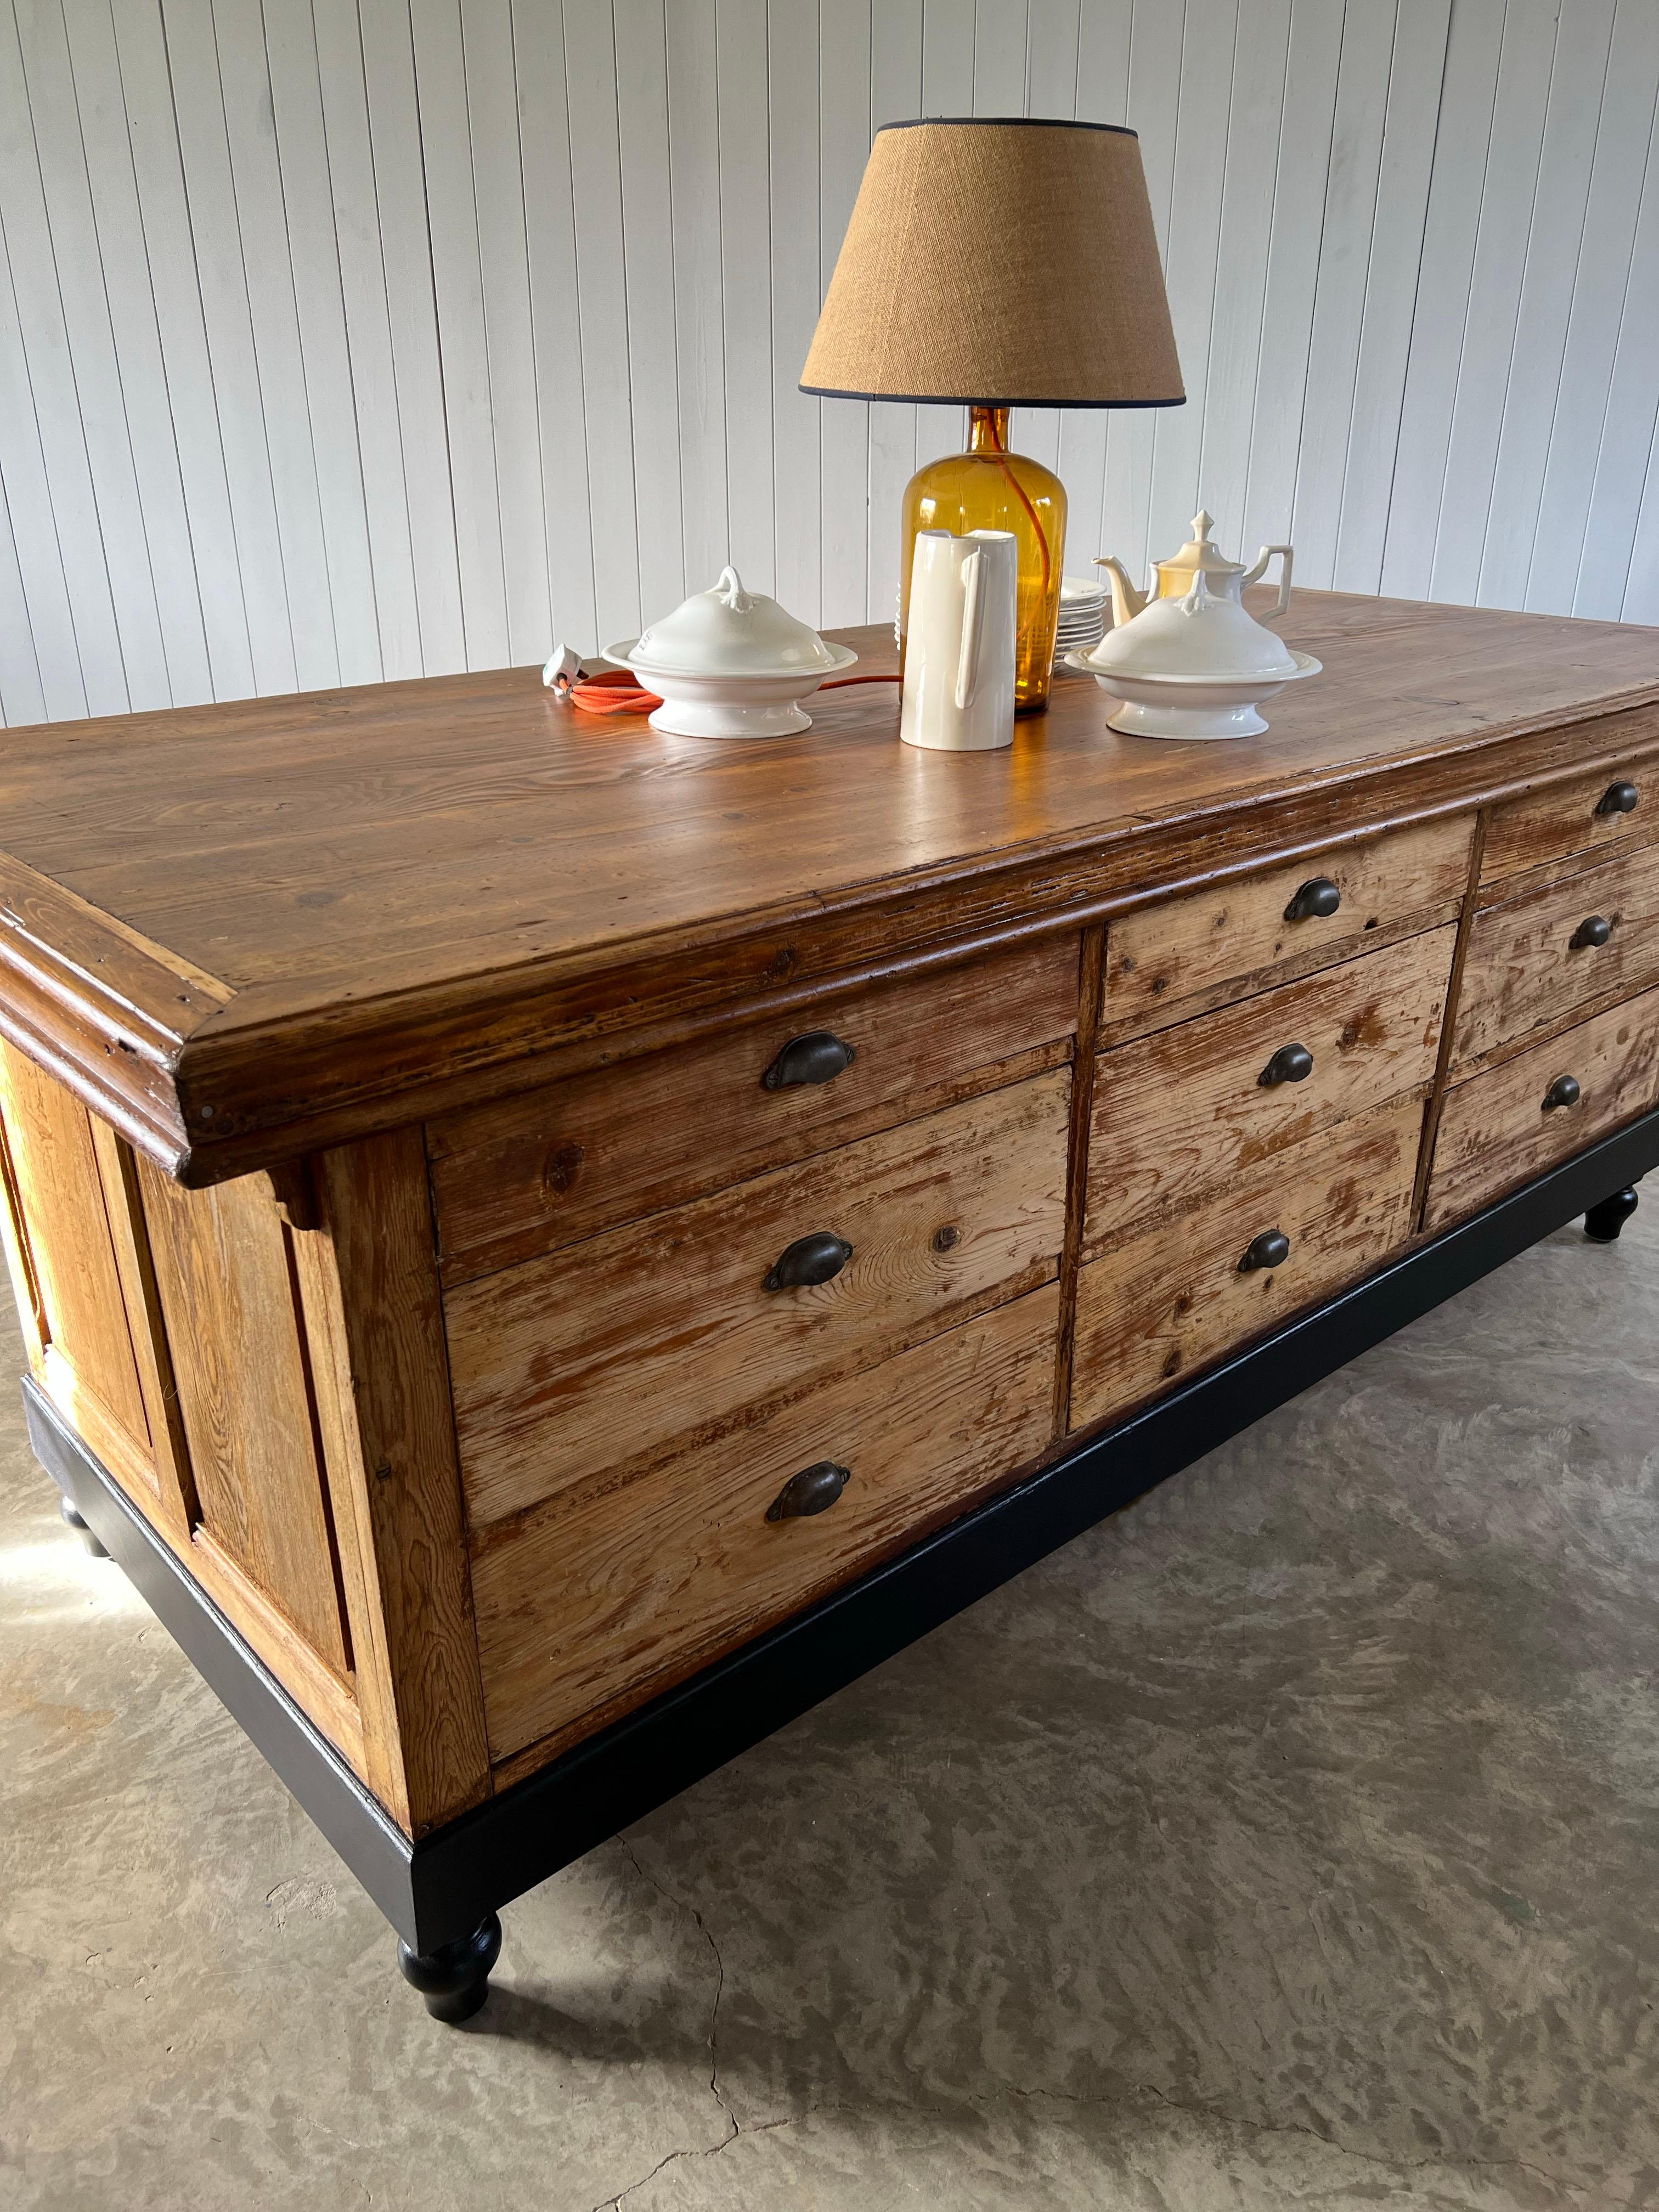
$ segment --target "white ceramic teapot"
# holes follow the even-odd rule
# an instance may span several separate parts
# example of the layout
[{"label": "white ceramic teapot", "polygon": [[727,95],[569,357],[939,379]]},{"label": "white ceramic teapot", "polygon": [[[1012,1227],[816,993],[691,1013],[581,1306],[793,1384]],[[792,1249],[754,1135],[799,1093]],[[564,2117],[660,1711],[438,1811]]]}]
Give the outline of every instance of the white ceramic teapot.
[{"label": "white ceramic teapot", "polygon": [[1259,733],[1268,726],[1255,709],[1288,682],[1320,672],[1319,661],[1291,649],[1243,607],[1242,589],[1261,575],[1275,553],[1283,562],[1279,599],[1265,619],[1273,621],[1288,609],[1293,555],[1288,544],[1264,548],[1253,568],[1224,559],[1208,536],[1212,518],[1201,511],[1193,520],[1194,536],[1177,555],[1155,564],[1158,588],[1147,599],[1136,591],[1115,557],[1100,558],[1111,580],[1116,624],[1089,653],[1068,654],[1066,665],[1094,675],[1103,688],[1124,702],[1109,726],[1129,733],[1164,738],[1211,738]]}]

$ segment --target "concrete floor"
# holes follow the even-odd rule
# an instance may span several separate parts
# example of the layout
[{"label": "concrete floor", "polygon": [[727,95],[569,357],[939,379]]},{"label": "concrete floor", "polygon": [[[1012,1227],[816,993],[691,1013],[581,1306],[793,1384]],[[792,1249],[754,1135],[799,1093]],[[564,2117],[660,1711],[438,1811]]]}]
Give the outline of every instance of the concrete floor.
[{"label": "concrete floor", "polygon": [[1659,2203],[1659,1979],[1653,1930],[1659,1827],[1654,1571],[1659,1557],[1659,1204],[1609,1249],[1565,1231],[511,1908],[495,1994],[471,2028],[438,2028],[397,1978],[385,1924],[111,1566],[88,1560],[61,1527],[7,1387],[0,1401],[1,2200],[12,2211],[591,2209],[989,2208],[1570,2207]]}]

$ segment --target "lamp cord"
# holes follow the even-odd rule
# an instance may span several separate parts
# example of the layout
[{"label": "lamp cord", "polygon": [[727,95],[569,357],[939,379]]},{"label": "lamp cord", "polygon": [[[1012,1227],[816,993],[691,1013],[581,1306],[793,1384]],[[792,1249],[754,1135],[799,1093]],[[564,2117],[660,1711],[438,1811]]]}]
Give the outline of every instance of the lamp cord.
[{"label": "lamp cord", "polygon": [[987,410],[988,434],[991,441],[989,448],[1003,473],[1024,507],[1036,538],[1040,551],[1042,568],[1042,599],[1046,605],[1051,582],[1051,564],[1049,547],[1041,521],[1032,501],[1009,465],[1006,448],[998,440],[994,410]]}]

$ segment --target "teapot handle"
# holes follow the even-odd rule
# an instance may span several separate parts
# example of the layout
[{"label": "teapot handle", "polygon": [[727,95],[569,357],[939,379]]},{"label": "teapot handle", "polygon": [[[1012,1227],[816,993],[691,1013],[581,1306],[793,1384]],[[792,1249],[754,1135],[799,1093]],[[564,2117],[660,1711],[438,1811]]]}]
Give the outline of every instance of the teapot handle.
[{"label": "teapot handle", "polygon": [[962,574],[964,589],[960,652],[954,700],[957,711],[964,711],[973,704],[978,686],[981,636],[985,605],[982,593],[983,551],[976,549],[963,561]]},{"label": "teapot handle", "polygon": [[1267,569],[1269,561],[1276,555],[1281,557],[1282,564],[1279,596],[1273,606],[1261,619],[1269,622],[1276,620],[1289,609],[1294,549],[1289,544],[1274,544],[1261,548],[1256,563],[1243,574],[1240,580],[1241,589],[1260,580]]}]

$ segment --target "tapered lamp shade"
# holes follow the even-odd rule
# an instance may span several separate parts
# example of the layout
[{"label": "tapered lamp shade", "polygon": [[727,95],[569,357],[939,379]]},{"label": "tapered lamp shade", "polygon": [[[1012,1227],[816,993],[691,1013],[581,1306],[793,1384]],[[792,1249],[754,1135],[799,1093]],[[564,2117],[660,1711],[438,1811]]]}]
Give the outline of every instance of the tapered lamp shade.
[{"label": "tapered lamp shade", "polygon": [[1119,127],[1066,122],[923,120],[887,126],[878,133],[804,369],[800,388],[822,396],[1069,407],[1177,405],[1184,395],[1137,135]]}]

